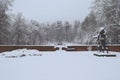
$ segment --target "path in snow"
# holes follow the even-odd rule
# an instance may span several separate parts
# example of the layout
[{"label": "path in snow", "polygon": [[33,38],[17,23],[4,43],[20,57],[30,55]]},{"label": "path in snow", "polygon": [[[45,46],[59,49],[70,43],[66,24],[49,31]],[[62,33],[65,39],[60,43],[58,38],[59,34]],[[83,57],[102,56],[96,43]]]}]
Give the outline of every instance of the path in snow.
[{"label": "path in snow", "polygon": [[[93,56],[93,53],[96,53],[92,51],[85,51],[69,52],[63,51],[61,50],[53,52],[40,52],[36,50],[29,50],[23,49],[21,50],[17,50],[9,52],[5,52],[1,54],[0,55],[0,80],[120,80],[120,75],[119,77],[120,71],[120,52],[109,52],[112,53],[117,54],[117,57],[97,57]],[[4,58],[6,57],[1,55],[3,54],[7,56],[16,55],[24,54],[23,53],[27,55],[28,54],[42,54],[42,56],[28,56],[30,55],[20,58]]]}]

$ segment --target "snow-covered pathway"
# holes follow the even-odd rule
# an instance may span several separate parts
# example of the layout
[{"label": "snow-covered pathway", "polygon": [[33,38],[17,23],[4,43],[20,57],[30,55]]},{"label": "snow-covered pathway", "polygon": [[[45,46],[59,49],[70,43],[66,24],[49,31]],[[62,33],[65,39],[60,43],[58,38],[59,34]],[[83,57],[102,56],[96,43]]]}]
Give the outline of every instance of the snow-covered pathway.
[{"label": "snow-covered pathway", "polygon": [[[77,52],[67,52],[59,50],[60,51],[51,52],[40,52],[36,50],[28,50],[25,49],[21,50],[17,50],[10,52],[5,52],[1,54],[0,55],[0,80],[120,80],[120,52],[109,52],[112,53],[117,54],[117,57],[97,57],[93,56],[93,53],[95,53],[91,51]],[[33,54],[35,53],[40,54],[42,53],[42,56],[27,56],[20,58],[4,58],[6,57],[1,55],[3,54],[8,55],[13,55],[24,54]]]}]

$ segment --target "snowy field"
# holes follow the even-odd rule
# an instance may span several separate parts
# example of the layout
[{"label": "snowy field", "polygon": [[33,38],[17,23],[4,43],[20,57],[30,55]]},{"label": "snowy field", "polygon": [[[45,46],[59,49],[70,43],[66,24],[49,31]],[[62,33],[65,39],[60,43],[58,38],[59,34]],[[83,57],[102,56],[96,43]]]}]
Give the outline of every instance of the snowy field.
[{"label": "snowy field", "polygon": [[[5,52],[0,54],[0,80],[120,80],[120,52],[109,52],[118,56],[116,57],[99,57],[93,56],[93,53],[97,53],[94,51],[86,51],[82,52],[78,51],[74,52],[68,52],[60,50],[59,51],[51,52],[40,52],[36,50],[32,50],[23,49],[19,50],[15,50],[10,52]],[[25,56],[21,57],[20,56],[22,55],[25,54]],[[14,58],[11,58],[11,56],[14,56]]]}]

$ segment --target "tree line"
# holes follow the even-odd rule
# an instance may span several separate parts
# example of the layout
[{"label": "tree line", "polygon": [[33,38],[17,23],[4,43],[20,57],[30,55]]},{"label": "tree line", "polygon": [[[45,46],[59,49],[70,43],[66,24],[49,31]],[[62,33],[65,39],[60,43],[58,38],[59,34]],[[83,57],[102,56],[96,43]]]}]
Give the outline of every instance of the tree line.
[{"label": "tree line", "polygon": [[96,40],[92,37],[95,35],[99,32],[99,28],[101,27],[105,27],[107,31],[108,37],[108,38],[107,42],[111,44],[119,44],[120,42],[120,1],[118,0],[95,0],[92,5],[90,14],[87,16],[86,17],[83,22],[78,21],[80,20],[75,20],[73,24],[72,24],[68,21],[58,21],[50,23],[41,23],[35,20],[29,20],[25,18],[22,14],[23,13],[14,14],[10,13],[10,9],[12,6],[14,2],[13,0],[0,0],[0,45],[39,45],[58,44],[68,43],[87,44],[91,44],[96,43]]},{"label": "tree line", "polygon": [[[107,39],[107,43],[112,44],[120,44],[120,0],[94,0],[94,1],[91,7],[91,11],[90,13],[85,19],[82,23],[82,29],[84,33],[85,35],[86,33],[87,38],[85,42],[93,43],[94,40],[91,39],[93,35],[97,34],[99,32],[99,28],[101,27],[105,27],[105,28],[107,31],[108,38]],[[84,40],[84,36],[82,36],[83,38]]]}]

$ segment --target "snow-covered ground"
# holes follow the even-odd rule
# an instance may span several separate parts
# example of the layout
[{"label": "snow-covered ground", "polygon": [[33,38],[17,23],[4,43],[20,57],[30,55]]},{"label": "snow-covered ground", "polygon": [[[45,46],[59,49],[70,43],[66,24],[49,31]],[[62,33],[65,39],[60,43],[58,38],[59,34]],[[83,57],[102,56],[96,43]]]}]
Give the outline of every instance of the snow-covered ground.
[{"label": "snow-covered ground", "polygon": [[[5,52],[0,54],[0,80],[120,80],[120,52],[109,52],[118,56],[116,57],[99,57],[93,56],[93,53],[97,53],[94,51],[85,51],[79,52],[81,51],[72,52],[68,52],[60,50],[52,52],[40,52],[36,50],[19,49],[21,50],[16,50],[9,52]],[[12,58],[9,56],[18,56],[13,58]],[[22,55],[25,54],[25,56],[21,57],[20,56]],[[40,56],[38,55],[35,54],[40,54]],[[42,57],[41,55],[42,53]]]}]

